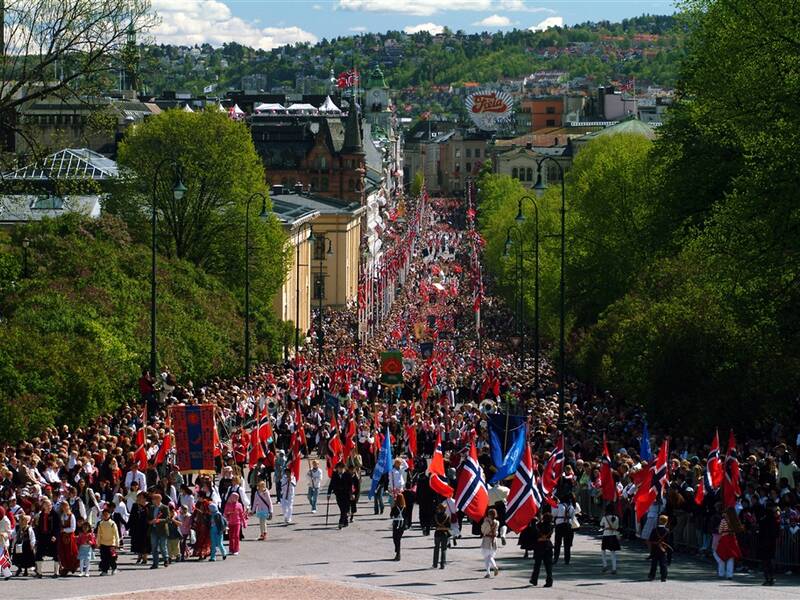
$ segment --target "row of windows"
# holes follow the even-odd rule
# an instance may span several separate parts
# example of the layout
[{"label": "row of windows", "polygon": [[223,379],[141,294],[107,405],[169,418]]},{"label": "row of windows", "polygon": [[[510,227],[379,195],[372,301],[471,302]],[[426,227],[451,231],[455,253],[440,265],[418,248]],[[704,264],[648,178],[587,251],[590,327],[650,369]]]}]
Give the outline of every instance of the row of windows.
[{"label": "row of windows", "polygon": [[26,115],[23,120],[27,123],[39,125],[85,125],[87,121],[87,117],[85,115],[63,114],[58,114],[54,115]]},{"label": "row of windows", "polygon": [[513,167],[512,170],[512,178],[521,180],[522,181],[534,181],[534,170],[530,167],[526,168],[522,167],[521,168]]},{"label": "row of windows", "polygon": [[[324,176],[320,177],[312,177],[310,183],[312,192],[326,192],[330,191],[330,182],[328,176]],[[281,185],[288,190],[292,188],[296,182],[293,178],[290,182],[290,178],[285,177],[281,179]],[[358,191],[356,180],[352,178],[348,180],[348,190],[356,192]]]},{"label": "row of windows", "polygon": [[[465,148],[465,158],[473,158],[473,149],[469,148]],[[481,158],[481,148],[474,148],[474,158]],[[457,159],[461,158],[461,151],[458,147],[455,151],[455,158]]]}]

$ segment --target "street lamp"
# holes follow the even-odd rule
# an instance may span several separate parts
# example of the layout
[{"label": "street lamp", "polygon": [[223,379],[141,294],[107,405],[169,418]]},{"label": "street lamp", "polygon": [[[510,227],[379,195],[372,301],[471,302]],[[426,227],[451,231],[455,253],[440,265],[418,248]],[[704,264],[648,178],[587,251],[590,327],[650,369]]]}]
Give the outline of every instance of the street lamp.
[{"label": "street lamp", "polygon": [[[324,287],[323,282],[323,265],[326,255],[331,257],[334,253],[332,246],[332,241],[323,234],[319,234],[315,235],[312,226],[309,241],[313,244],[319,243],[322,250],[319,252],[319,273],[316,287],[319,302],[318,313],[318,327],[317,336],[319,360],[322,360],[324,342],[323,325],[323,291]],[[328,243],[327,251],[324,250],[326,240]]]},{"label": "street lamp", "polygon": [[249,218],[251,201],[257,198],[261,198],[261,210],[258,217],[265,220],[270,216],[267,210],[267,196],[262,192],[254,192],[246,201],[245,210],[245,287],[245,358],[244,362],[245,378],[246,382],[249,383],[250,369],[250,280],[249,273],[250,253],[251,249],[250,244],[250,222]]},{"label": "street lamp", "polygon": [[23,257],[23,278],[28,278],[29,274],[28,265],[28,252],[31,241],[27,236],[22,239]]},{"label": "street lamp", "polygon": [[561,226],[560,287],[560,329],[559,352],[559,407],[558,428],[563,432],[565,427],[564,414],[565,374],[565,274],[566,234],[565,220],[566,206],[566,192],[563,166],[552,157],[546,156],[537,161],[537,180],[533,188],[539,198],[543,194],[547,187],[542,171],[543,164],[547,161],[551,161],[558,167],[561,183]]},{"label": "street lamp", "polygon": [[151,257],[151,336],[150,359],[150,371],[151,377],[155,378],[157,371],[157,351],[156,340],[157,318],[157,287],[156,283],[157,269],[157,216],[158,194],[158,181],[160,172],[164,165],[169,164],[173,171],[176,181],[172,190],[173,199],[177,202],[182,200],[187,190],[182,181],[178,163],[174,159],[166,158],[159,162],[155,168],[153,176],[152,193],[152,213],[151,218],[152,234]]},{"label": "street lamp", "polygon": [[524,342],[524,326],[523,322],[524,304],[524,271],[523,258],[524,250],[523,243],[524,237],[520,228],[516,225],[512,225],[508,227],[503,256],[508,257],[512,248],[515,247],[515,257],[516,261],[515,276],[515,286],[516,290],[515,297],[518,293],[515,304],[515,309],[518,331],[515,335],[511,336],[512,346],[519,351],[519,356],[520,370],[524,370],[524,359],[525,355]]},{"label": "street lamp", "polygon": [[540,293],[540,282],[539,275],[540,271],[539,250],[540,235],[539,232],[539,211],[537,202],[531,196],[525,195],[518,200],[518,211],[515,221],[520,224],[524,223],[526,219],[522,210],[522,206],[523,200],[529,199],[534,208],[534,263],[535,273],[534,277],[535,281],[534,312],[534,354],[535,386],[538,391],[539,385],[540,355],[540,309],[539,305]]}]

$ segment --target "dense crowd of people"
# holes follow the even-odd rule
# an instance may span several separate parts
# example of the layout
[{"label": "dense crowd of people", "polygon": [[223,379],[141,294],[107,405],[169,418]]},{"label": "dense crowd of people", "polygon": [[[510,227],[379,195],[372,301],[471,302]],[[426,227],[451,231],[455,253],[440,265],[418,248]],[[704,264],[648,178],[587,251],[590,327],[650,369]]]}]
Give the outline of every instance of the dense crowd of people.
[{"label": "dense crowd of people", "polygon": [[[564,432],[560,432],[557,376],[547,359],[541,362],[537,388],[531,360],[522,369],[508,350],[507,330],[512,318],[504,304],[488,292],[481,302],[481,340],[475,328],[474,232],[463,225],[463,202],[433,197],[416,205],[418,234],[401,289],[385,320],[373,323],[375,334],[362,344],[356,342],[357,310],[325,310],[323,352],[313,347],[279,365],[258,365],[249,379],[214,379],[201,386],[189,381],[181,383],[168,370],[154,377],[145,371],[139,384],[142,400],[73,431],[65,426],[47,430],[34,439],[0,447],[0,568],[3,576],[89,576],[96,564],[100,575],[114,575],[122,548],[153,569],[192,559],[215,561],[237,555],[249,518],[257,519],[260,541],[268,540],[268,526],[279,506],[282,520],[291,526],[296,487],[306,494],[314,514],[321,494],[336,498],[339,529],[346,529],[356,516],[363,482],[373,474],[384,436],[388,434],[395,465],[377,484],[373,509],[382,515],[388,505],[396,560],[400,560],[403,534],[416,523],[426,536],[433,531],[433,566],[445,569],[447,553],[467,528],[480,537],[487,577],[499,575],[494,553],[506,542],[506,483],[492,486],[486,518],[470,524],[452,500],[432,490],[429,463],[440,439],[448,483],[453,489],[472,443],[488,481],[493,473],[488,422],[493,413],[508,410],[524,417],[536,475],[540,476],[562,433],[565,437],[563,471],[551,502],[542,502],[538,515],[519,535],[519,546],[534,559],[531,583],[536,585],[543,567],[550,587],[554,563],[569,565],[574,532],[594,509],[602,531],[602,573],[616,574],[621,537],[634,532],[647,541],[651,560],[650,578],[665,580],[674,549],[715,556],[721,577],[733,577],[735,561],[762,559],[766,584],[774,582],[774,560],[780,540],[795,540],[793,553],[782,565],[800,566],[800,475],[796,462],[799,440],[777,423],[769,438],[741,443],[741,492],[734,507],[724,507],[718,494],[708,494],[699,505],[694,498],[704,476],[709,448],[705,441],[673,436],[670,446],[668,487],[643,518],[632,517],[644,414],[570,379],[564,399]],[[170,435],[169,406],[180,404],[215,404],[221,445],[215,475],[182,473],[163,440]],[[402,350],[406,369],[402,385],[384,386],[380,378],[380,352],[391,347]],[[614,450],[611,460],[616,500],[603,502],[601,483],[603,433]],[[300,481],[289,465],[294,436],[301,430],[309,466]],[[270,415],[270,437],[255,461],[250,447],[261,443],[255,430],[262,411]],[[140,452],[145,452],[147,469],[140,468]]]}]

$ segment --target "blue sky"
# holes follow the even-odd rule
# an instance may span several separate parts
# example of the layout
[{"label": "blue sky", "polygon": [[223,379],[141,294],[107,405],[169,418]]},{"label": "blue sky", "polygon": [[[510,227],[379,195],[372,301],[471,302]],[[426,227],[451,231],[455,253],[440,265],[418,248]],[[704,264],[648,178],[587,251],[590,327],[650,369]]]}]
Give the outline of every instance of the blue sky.
[{"label": "blue sky", "polygon": [[157,42],[191,44],[207,42],[217,46],[230,41],[267,49],[294,42],[314,42],[321,39],[369,32],[382,32],[390,29],[412,31],[423,29],[435,33],[443,27],[471,32],[519,29],[563,23],[569,25],[589,20],[594,21],[606,19],[613,21],[643,14],[669,14],[675,11],[673,1],[653,0],[390,0],[152,0],[163,21],[152,34]]}]

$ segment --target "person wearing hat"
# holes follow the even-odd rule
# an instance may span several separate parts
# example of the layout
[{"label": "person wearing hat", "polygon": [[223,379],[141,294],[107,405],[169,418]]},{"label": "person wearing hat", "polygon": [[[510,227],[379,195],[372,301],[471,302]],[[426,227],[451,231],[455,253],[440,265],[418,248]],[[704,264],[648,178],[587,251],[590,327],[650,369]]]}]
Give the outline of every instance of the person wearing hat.
[{"label": "person wearing hat", "polygon": [[662,582],[666,582],[668,573],[667,564],[667,555],[669,548],[667,541],[669,537],[669,531],[667,527],[669,519],[667,515],[661,515],[658,519],[658,524],[650,534],[648,540],[650,548],[650,559],[651,563],[648,578],[652,582],[655,578],[657,566],[660,572],[660,578]]},{"label": "person wearing hat", "polygon": [[351,475],[345,469],[344,463],[340,461],[336,466],[335,471],[330,479],[327,495],[329,498],[332,493],[335,495],[337,504],[340,510],[340,515],[338,527],[340,529],[348,526],[350,506],[353,484]]}]

